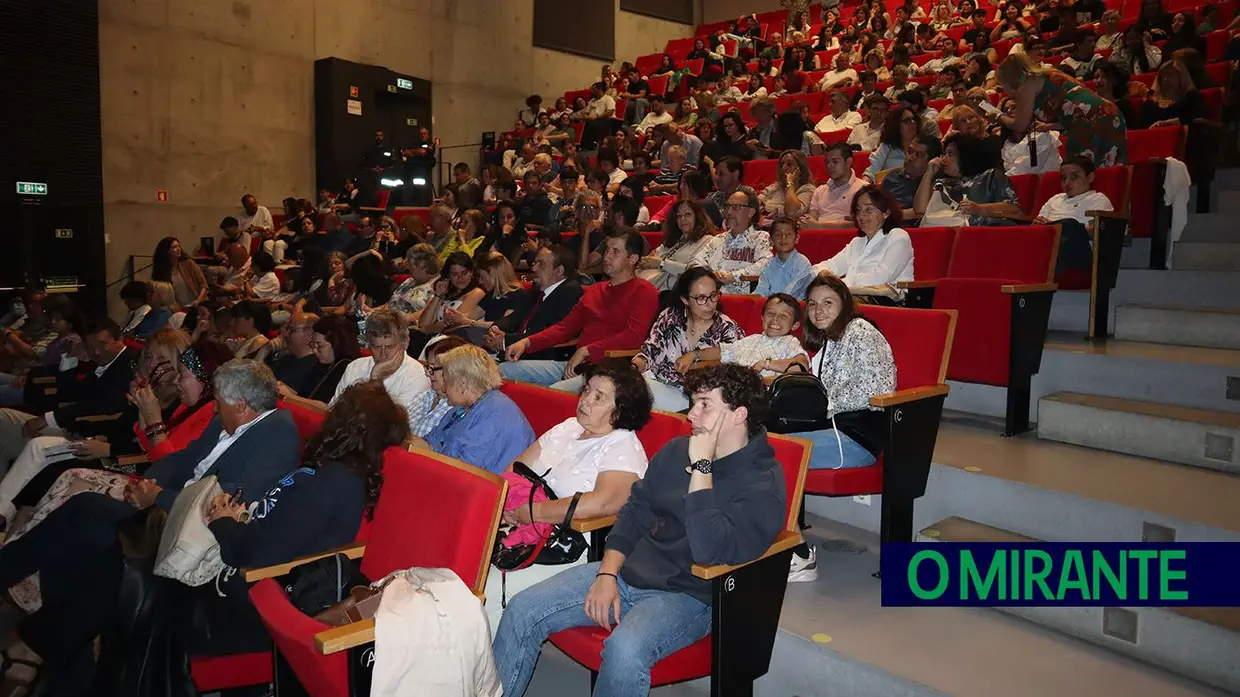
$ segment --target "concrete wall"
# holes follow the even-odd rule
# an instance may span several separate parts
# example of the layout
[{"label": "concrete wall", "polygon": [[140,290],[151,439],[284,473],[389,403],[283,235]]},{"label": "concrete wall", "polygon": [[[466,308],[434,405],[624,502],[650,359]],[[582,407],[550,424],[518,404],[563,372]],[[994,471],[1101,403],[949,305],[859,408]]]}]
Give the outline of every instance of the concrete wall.
[{"label": "concrete wall", "polygon": [[[312,197],[314,165],[313,114],[313,60],[330,56],[384,67],[433,81],[434,131],[444,144],[476,142],[481,131],[509,129],[526,95],[536,92],[548,97],[585,86],[599,75],[602,62],[531,47],[534,0],[99,0],[105,219],[108,236],[108,277],[120,277],[129,254],[149,254],[160,237],[175,234],[188,244],[203,236],[218,234],[218,219],[239,210],[239,197],[249,190],[274,210],[285,196]],[[618,11],[618,0],[617,4],[616,63],[661,50],[669,39],[691,35],[692,27]],[[170,192],[167,203],[157,202],[157,189]],[[447,152],[447,159],[463,159],[464,150]]]},{"label": "concrete wall", "polygon": [[779,0],[701,0],[702,23],[711,23],[735,19],[743,14],[768,12],[783,9]]}]

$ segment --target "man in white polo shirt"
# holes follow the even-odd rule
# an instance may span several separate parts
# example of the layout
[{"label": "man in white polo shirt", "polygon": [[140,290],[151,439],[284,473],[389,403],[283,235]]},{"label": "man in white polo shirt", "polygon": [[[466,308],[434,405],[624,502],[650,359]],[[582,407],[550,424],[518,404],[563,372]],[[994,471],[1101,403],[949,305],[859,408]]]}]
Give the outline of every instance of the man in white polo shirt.
[{"label": "man in white polo shirt", "polygon": [[1113,204],[1106,195],[1092,188],[1094,180],[1094,166],[1092,160],[1079,156],[1070,156],[1064,160],[1060,168],[1060,175],[1062,192],[1050,198],[1043,206],[1035,219],[1035,224],[1057,224],[1061,226],[1061,238],[1056,274],[1065,269],[1086,270],[1092,268],[1092,236],[1089,230],[1089,211],[1113,211]]}]

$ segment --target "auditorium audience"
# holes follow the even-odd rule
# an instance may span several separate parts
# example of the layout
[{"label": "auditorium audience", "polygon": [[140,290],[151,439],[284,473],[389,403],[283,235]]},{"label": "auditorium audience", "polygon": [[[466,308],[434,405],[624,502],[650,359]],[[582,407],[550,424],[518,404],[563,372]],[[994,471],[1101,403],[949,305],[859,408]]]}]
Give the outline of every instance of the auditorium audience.
[{"label": "auditorium audience", "polygon": [[920,136],[920,120],[916,112],[911,108],[901,106],[889,111],[880,138],[879,145],[871,155],[869,167],[864,171],[864,179],[871,184],[878,182],[880,173],[899,167],[903,164],[905,151]]},{"label": "auditorium audience", "polygon": [[777,179],[761,192],[760,201],[762,211],[761,226],[768,227],[775,218],[786,216],[797,218],[808,212],[815,190],[814,184],[807,157],[800,149],[788,149],[779,156]]},{"label": "auditorium audience", "polygon": [[1149,96],[1142,105],[1141,119],[1147,128],[1181,125],[1186,126],[1191,125],[1194,119],[1205,117],[1205,108],[1199,92],[1193,82],[1184,64],[1180,61],[1172,60],[1162,64]]},{"label": "auditorium audience", "polygon": [[901,207],[901,219],[915,221],[917,217],[914,207],[915,195],[930,159],[938,158],[941,153],[941,145],[938,139],[921,135],[905,149],[904,164],[890,172],[882,179],[881,186]]},{"label": "auditorium audience", "polygon": [[152,281],[162,281],[172,283],[177,306],[182,308],[199,305],[207,299],[208,284],[200,266],[186,253],[176,237],[165,237],[157,245],[153,254],[151,275]]},{"label": "auditorium audience", "polygon": [[1015,192],[1002,169],[991,165],[984,143],[976,138],[961,133],[946,137],[943,155],[930,161],[916,194],[914,207],[924,226],[1004,225],[1006,216],[1021,215]]},{"label": "auditorium audience", "polygon": [[[572,568],[520,593],[511,600],[497,630],[494,645],[496,666],[506,696],[519,697],[525,693],[547,635],[573,627],[611,627],[595,689],[596,694],[645,695],[650,687],[650,669],[659,660],[705,636],[711,629],[711,582],[692,576],[692,564],[732,564],[750,560],[764,553],[785,523],[787,495],[782,471],[762,427],[768,402],[766,389],[752,370],[723,364],[694,371],[685,380],[694,405],[689,415],[694,435],[671,440],[652,458],[645,477],[635,484],[612,529],[602,561]],[[713,467],[728,475],[712,477]]]},{"label": "auditorium audience", "polygon": [[312,327],[312,337],[310,344],[317,363],[303,384],[303,391],[295,392],[288,384],[281,383],[277,386],[283,399],[299,403],[317,411],[326,410],[327,404],[333,397],[348,365],[359,358],[360,352],[356,331],[351,323],[339,316],[330,316],[317,320]]},{"label": "auditorium audience", "polygon": [[800,302],[788,294],[777,293],[768,297],[764,303],[761,314],[763,331],[719,346],[688,352],[677,361],[677,367],[685,373],[700,361],[719,361],[741,365],[756,370],[764,377],[774,377],[787,372],[793,363],[806,367],[806,354],[795,334],[800,325],[801,313]]}]

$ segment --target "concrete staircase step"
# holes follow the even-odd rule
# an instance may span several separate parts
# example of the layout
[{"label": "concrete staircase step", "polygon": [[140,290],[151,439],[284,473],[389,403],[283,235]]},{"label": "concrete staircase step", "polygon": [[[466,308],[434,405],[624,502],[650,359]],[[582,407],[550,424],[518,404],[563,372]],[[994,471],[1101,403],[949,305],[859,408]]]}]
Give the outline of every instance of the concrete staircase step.
[{"label": "concrete staircase step", "polygon": [[1041,398],[1037,434],[1041,439],[1240,474],[1240,452],[1235,445],[1240,433],[1240,414],[1189,408],[1163,404],[1067,392],[1060,392]]},{"label": "concrete staircase step", "polygon": [[1178,305],[1198,307],[1235,307],[1240,297],[1240,272],[1230,271],[1206,271],[1180,270],[1177,263],[1174,271],[1159,271],[1147,269],[1121,269],[1116,287],[1112,292],[1112,301],[1116,304],[1165,304],[1171,302]]},{"label": "concrete staircase step", "polygon": [[[1234,659],[1240,652],[1240,634],[1233,628],[1203,619],[1207,617],[1230,621],[1231,612],[1215,613],[1209,608],[1177,610],[1144,607],[1128,608],[996,608],[1002,612],[1014,615],[1069,635],[1229,691],[1240,691],[1240,663]],[[1027,536],[953,515],[940,520],[920,531],[917,540],[925,542],[978,542],[1017,543],[1039,541]],[[1113,616],[1119,616],[1131,623],[1132,636],[1125,639],[1108,634],[1105,629]]]},{"label": "concrete staircase step", "polygon": [[1116,307],[1114,326],[1115,338],[1119,340],[1225,349],[1240,349],[1240,310],[1219,308],[1198,308],[1182,306],[1124,304]]},{"label": "concrete staircase step", "polygon": [[[1240,243],[1240,229],[1236,225],[1236,213],[1240,213],[1240,196],[1230,195],[1221,198],[1216,207],[1219,212],[1203,213],[1190,213],[1185,229],[1182,233],[1180,243],[1196,242],[1221,242]],[[1224,210],[1223,205],[1232,210]]]},{"label": "concrete staircase step", "polygon": [[1199,242],[1182,240],[1175,245],[1173,256],[1173,268],[1180,270],[1231,271],[1240,270],[1240,242]]}]

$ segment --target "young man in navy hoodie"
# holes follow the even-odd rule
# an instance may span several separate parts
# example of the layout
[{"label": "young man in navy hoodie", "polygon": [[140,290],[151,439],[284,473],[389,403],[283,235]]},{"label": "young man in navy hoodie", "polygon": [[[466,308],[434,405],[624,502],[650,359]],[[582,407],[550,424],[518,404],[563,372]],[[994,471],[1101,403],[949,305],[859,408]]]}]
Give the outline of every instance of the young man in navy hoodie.
[{"label": "young man in navy hoodie", "polygon": [[494,656],[506,696],[521,697],[528,686],[544,641],[553,632],[596,624],[613,632],[605,642],[594,697],[645,695],[649,690],[651,669],[657,661],[701,639],[711,631],[711,585],[691,573],[692,564],[737,564],[752,560],[765,552],[785,523],[787,513],[784,477],[762,425],[768,405],[767,392],[756,372],[742,366],[725,364],[698,369],[686,375],[686,388],[693,405],[688,415],[693,435],[670,440],[651,460],[645,478],[634,485],[629,500],[619,513],[602,561],[571,568],[516,595],[508,604],[494,639]]}]

